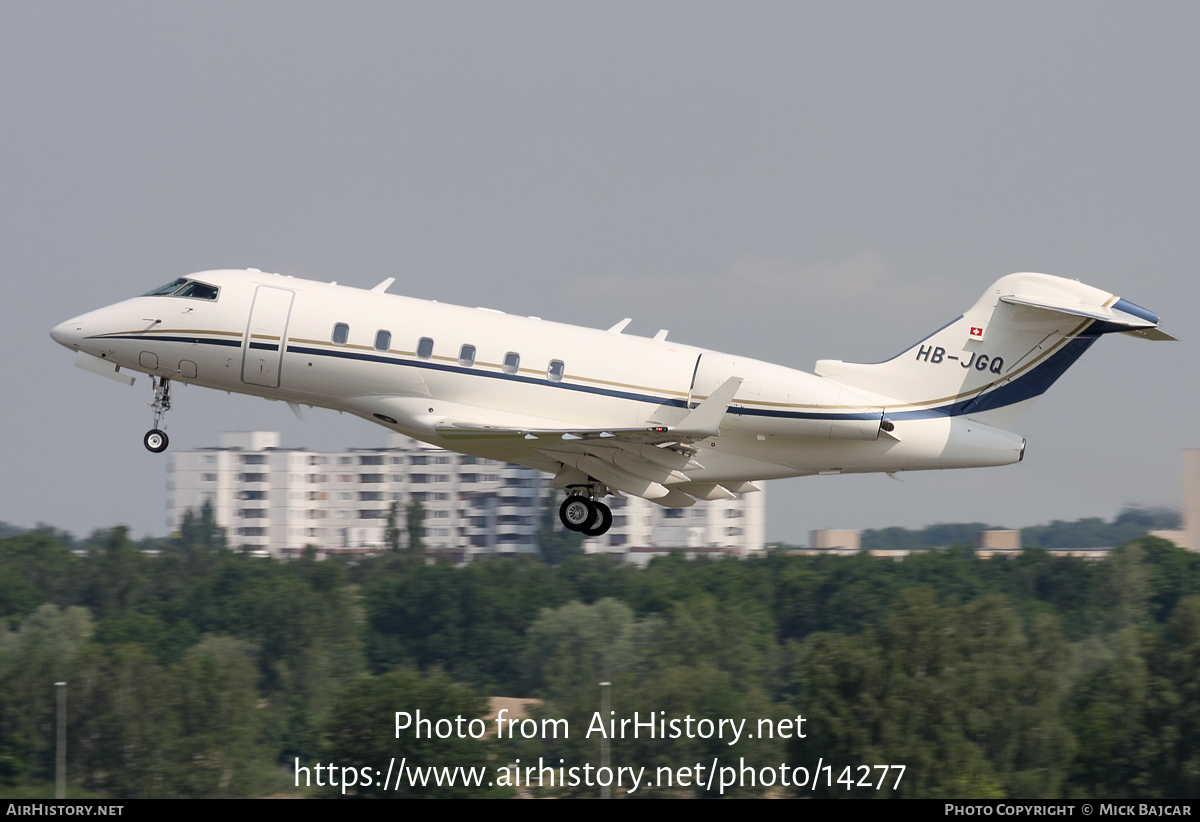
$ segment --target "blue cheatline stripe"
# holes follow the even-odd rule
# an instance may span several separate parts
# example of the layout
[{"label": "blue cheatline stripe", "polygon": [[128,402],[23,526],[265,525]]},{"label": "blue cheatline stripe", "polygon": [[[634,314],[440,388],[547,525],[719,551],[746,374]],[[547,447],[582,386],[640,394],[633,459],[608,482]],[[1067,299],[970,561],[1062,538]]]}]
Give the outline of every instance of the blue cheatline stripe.
[{"label": "blue cheatline stripe", "polygon": [[424,361],[402,360],[378,355],[347,351],[333,351],[288,345],[287,352],[404,366],[540,386],[644,402],[650,402],[682,408],[687,408],[686,400],[664,398],[646,394],[641,394],[567,383],[554,383],[542,378],[481,371],[465,367]]},{"label": "blue cheatline stripe", "polygon": [[146,342],[171,341],[192,344],[203,344],[220,346],[241,347],[241,340],[216,339],[196,337],[155,335],[151,337],[136,335],[111,335],[109,336],[90,337],[87,339],[104,340],[124,339]]},{"label": "blue cheatline stripe", "polygon": [[[1083,353],[1099,336],[1086,335],[1071,341],[1025,375],[988,393],[939,407],[906,411],[885,412],[888,420],[916,419],[976,413],[1017,403],[1038,396],[1046,391]],[[623,391],[566,383],[549,383],[546,379],[479,371],[459,366],[422,361],[400,360],[386,356],[348,351],[335,351],[288,345],[287,352],[413,367],[574,391],[650,403],[667,404],[674,407],[687,408],[685,401]],[[880,418],[880,411],[852,412],[812,412],[740,407],[729,407],[728,413],[744,417],[833,421],[871,420]]]},{"label": "blue cheatline stripe", "polygon": [[[906,411],[885,411],[889,420],[915,419],[972,414],[1007,406],[1040,396],[1104,333],[1129,329],[1098,322],[1025,375],[994,390],[944,406]],[[569,383],[554,383],[543,378],[482,371],[460,366],[417,360],[406,360],[375,354],[287,345],[286,352],[418,368],[472,376],[683,408],[689,408],[685,400]],[[728,413],[744,417],[836,421],[870,420],[879,418],[880,411],[854,412],[812,412],[730,406]],[[102,339],[124,339],[146,341],[166,341],[234,347],[240,347],[242,341],[181,336],[157,336],[150,338],[138,335],[113,335]],[[251,342],[251,348],[277,350],[279,346]],[[1150,313],[1130,303],[1142,316]],[[1121,307],[1130,313],[1129,307]]]}]

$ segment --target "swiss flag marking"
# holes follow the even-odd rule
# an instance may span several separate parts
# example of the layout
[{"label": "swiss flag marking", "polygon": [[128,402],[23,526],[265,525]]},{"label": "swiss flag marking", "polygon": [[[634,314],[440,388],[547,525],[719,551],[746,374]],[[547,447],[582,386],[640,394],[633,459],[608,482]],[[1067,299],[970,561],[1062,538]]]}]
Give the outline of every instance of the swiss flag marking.
[{"label": "swiss flag marking", "polygon": [[970,336],[974,337],[983,338],[983,328],[979,327],[970,327]]}]

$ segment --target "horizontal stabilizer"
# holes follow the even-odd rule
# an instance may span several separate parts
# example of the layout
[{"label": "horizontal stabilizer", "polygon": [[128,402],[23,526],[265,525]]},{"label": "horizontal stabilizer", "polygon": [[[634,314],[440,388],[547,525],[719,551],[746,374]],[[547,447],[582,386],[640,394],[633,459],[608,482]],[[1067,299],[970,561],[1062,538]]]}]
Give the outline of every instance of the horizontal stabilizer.
[{"label": "horizontal stabilizer", "polygon": [[1121,333],[1154,341],[1177,341],[1179,339],[1155,327],[1132,329]]},{"label": "horizontal stabilizer", "polygon": [[1154,328],[1156,323],[1144,318],[1110,307],[1074,303],[1067,300],[1045,297],[1030,297],[1019,295],[1007,295],[999,297],[1001,301],[1010,304],[1102,321],[1131,328]]}]

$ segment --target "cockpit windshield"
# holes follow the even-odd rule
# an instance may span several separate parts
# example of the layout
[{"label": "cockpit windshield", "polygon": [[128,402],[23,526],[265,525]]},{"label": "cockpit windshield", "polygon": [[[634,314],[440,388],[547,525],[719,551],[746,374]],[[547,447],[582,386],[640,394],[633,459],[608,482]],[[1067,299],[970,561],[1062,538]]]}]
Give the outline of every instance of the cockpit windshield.
[{"label": "cockpit windshield", "polygon": [[142,296],[172,296],[215,301],[220,291],[217,287],[184,278],[179,278]]}]

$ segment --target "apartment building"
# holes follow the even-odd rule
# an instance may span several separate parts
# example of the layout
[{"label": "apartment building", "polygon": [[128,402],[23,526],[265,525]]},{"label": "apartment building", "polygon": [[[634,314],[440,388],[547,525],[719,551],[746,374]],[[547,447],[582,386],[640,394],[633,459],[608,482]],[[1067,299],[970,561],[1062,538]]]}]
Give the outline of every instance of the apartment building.
[{"label": "apartment building", "polygon": [[[216,446],[170,454],[168,466],[168,528],[177,530],[186,511],[210,503],[231,544],[248,546],[281,558],[296,555],[312,544],[322,551],[372,552],[385,548],[387,520],[392,503],[399,503],[402,518],[411,501],[420,502],[424,513],[424,542],[428,550],[450,553],[457,561],[492,553],[532,553],[538,551],[537,534],[551,490],[548,475],[525,467],[451,452],[393,433],[382,448],[354,448],[338,452],[318,452],[283,446],[278,431],[222,432]],[[765,494],[757,493],[717,502],[700,502],[688,509],[665,509],[639,498],[610,499],[615,524],[607,534],[585,541],[585,551],[625,555],[639,548],[684,548],[728,552],[744,556],[763,551],[765,531]],[[554,518],[561,496],[553,493]]]}]

